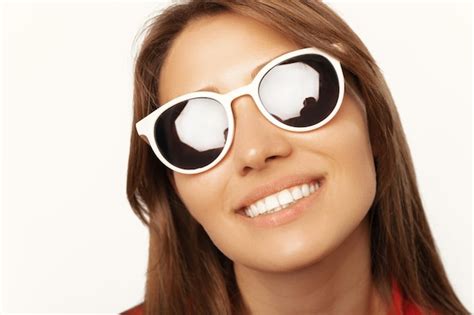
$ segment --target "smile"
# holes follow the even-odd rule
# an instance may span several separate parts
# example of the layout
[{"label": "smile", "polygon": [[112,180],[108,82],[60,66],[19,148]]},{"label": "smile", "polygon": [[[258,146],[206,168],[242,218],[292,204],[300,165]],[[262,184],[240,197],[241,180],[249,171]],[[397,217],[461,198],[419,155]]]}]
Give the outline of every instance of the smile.
[{"label": "smile", "polygon": [[[324,191],[327,185],[325,178],[305,184],[290,187],[272,195],[268,196],[237,212],[242,221],[259,228],[270,228],[280,226],[286,224],[295,220],[303,214],[307,210],[313,207],[316,201]],[[276,197],[277,201],[280,194],[287,197],[282,201],[283,205],[278,200],[278,205],[275,206],[275,199],[271,199]],[[288,202],[289,196],[285,191],[291,193],[292,201]],[[258,210],[260,206],[262,210],[262,202],[264,206],[263,211]],[[267,199],[270,202],[267,209]]]},{"label": "smile", "polygon": [[300,199],[306,198],[311,195],[315,192],[320,189],[320,181],[318,180],[312,182],[294,186],[283,190],[276,193],[268,196],[257,201],[244,209],[244,212],[247,216],[252,218],[263,214],[276,212],[286,208],[291,205],[295,203]]}]

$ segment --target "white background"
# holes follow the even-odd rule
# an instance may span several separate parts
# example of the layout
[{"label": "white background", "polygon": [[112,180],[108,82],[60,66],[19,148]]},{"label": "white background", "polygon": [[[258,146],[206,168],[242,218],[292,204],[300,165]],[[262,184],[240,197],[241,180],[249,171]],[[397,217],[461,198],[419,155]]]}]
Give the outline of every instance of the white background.
[{"label": "white background", "polygon": [[[133,60],[140,41],[139,32],[145,22],[163,3],[92,2],[52,4],[10,1],[2,5],[1,28],[2,103],[1,122],[2,174],[1,205],[2,271],[1,276],[3,312],[101,312],[116,313],[142,301],[145,283],[148,238],[146,229],[133,214],[126,199],[126,174],[132,114],[132,82]],[[430,225],[449,277],[460,299],[472,312],[472,58],[472,4],[464,2],[429,3],[425,1],[391,3],[330,3],[362,39],[380,66],[395,99],[414,161],[420,191]]]}]

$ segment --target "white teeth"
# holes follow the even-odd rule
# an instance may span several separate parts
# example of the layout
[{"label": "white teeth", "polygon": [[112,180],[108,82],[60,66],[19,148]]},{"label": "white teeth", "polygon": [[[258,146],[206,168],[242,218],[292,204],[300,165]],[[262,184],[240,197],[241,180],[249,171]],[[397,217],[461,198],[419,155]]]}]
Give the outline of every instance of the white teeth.
[{"label": "white teeth", "polygon": [[251,211],[252,216],[256,216],[258,213],[258,209],[257,205],[253,204],[252,204],[250,208],[250,213]]},{"label": "white teeth", "polygon": [[309,196],[310,192],[309,189],[309,185],[307,184],[303,184],[302,187],[302,192],[304,197],[305,197]]},{"label": "white teeth", "polygon": [[293,202],[294,200],[291,193],[286,189],[278,193],[277,197],[280,205],[284,205]]},{"label": "white teeth", "polygon": [[303,198],[303,195],[300,188],[299,187],[295,187],[290,189],[293,199],[296,200]]},{"label": "white teeth", "polygon": [[278,199],[275,195],[273,195],[265,197],[265,205],[266,209],[272,209],[277,207],[280,206]]},{"label": "white teeth", "polygon": [[260,215],[264,213],[274,212],[285,208],[289,206],[295,202],[300,199],[308,196],[319,189],[320,186],[318,182],[313,182],[315,183],[305,184],[286,189],[272,195],[266,197],[256,202],[245,209],[245,214],[250,217],[254,217]]},{"label": "white teeth", "polygon": [[266,207],[264,201],[260,200],[259,200],[256,205],[257,207],[257,212],[258,210],[257,214],[260,213],[262,213],[266,211]]}]

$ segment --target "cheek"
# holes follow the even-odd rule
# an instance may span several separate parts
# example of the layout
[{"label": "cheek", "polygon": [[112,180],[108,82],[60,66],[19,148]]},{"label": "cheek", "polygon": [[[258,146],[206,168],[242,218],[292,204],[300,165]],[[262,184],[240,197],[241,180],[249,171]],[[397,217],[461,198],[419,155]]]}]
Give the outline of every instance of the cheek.
[{"label": "cheek", "polygon": [[364,214],[370,207],[376,192],[376,174],[373,155],[363,106],[355,101],[352,97],[346,95],[340,111],[330,123],[311,135],[313,139],[306,150],[313,151],[315,155],[322,156],[328,161],[328,169],[333,185],[328,192],[328,201],[338,205],[338,209],[348,209],[352,207],[356,213],[354,215]]},{"label": "cheek", "polygon": [[341,132],[338,136],[340,145],[333,148],[333,159],[335,171],[335,176],[340,177],[341,185],[348,186],[347,196],[350,196],[352,191],[354,195],[360,195],[371,194],[374,189],[376,176],[372,152],[368,138],[364,131],[359,128],[352,128],[349,125],[346,132]]},{"label": "cheek", "polygon": [[328,214],[328,219],[334,220],[331,225],[334,231],[345,228],[348,232],[356,227],[363,219],[367,213],[375,197],[376,191],[376,173],[373,159],[373,155],[367,130],[365,125],[362,120],[354,119],[339,121],[337,128],[329,129],[320,135],[320,139],[331,165],[331,187],[328,189],[327,200],[328,209],[333,209],[331,215]]},{"label": "cheek", "polygon": [[226,182],[224,179],[228,177],[223,175],[223,171],[217,167],[211,171],[213,172],[206,172],[202,174],[190,175],[186,175],[175,173],[174,177],[176,185],[176,191],[189,212],[195,220],[205,228],[212,222],[213,218],[221,214],[226,212],[227,203],[224,198],[224,189],[226,186]]},{"label": "cheek", "polygon": [[[227,192],[225,190],[227,181],[223,180],[229,176],[224,176],[225,171],[220,168],[215,168],[212,172],[208,172],[201,175],[186,176],[180,175],[175,175],[176,189],[183,203],[190,214],[203,228],[213,243],[228,257],[232,259],[234,252],[239,246],[234,242],[241,234],[235,226],[234,215],[230,210],[228,203],[225,198]],[[246,243],[240,243],[242,246]]]}]

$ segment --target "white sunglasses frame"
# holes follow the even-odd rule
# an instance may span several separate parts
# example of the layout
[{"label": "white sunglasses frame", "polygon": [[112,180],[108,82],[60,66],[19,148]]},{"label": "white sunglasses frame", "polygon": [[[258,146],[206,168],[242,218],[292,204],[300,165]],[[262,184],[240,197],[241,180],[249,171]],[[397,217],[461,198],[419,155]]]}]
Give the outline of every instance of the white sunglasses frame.
[{"label": "white sunglasses frame", "polygon": [[[321,127],[331,120],[337,113],[342,103],[344,92],[344,78],[341,66],[339,60],[327,53],[315,47],[308,47],[285,53],[273,59],[260,69],[252,81],[247,85],[235,89],[225,94],[222,94],[209,91],[202,91],[187,93],[171,100],[159,107],[136,123],[136,129],[138,133],[151,147],[155,154],[163,164],[173,171],[184,174],[196,174],[207,171],[219,163],[226,155],[233,142],[234,134],[234,118],[231,106],[233,100],[238,97],[245,95],[250,95],[253,99],[259,110],[271,123],[285,130],[295,132],[302,132],[311,131]],[[307,53],[320,55],[324,57],[331,63],[335,70],[337,75],[339,87],[339,93],[336,105],[330,115],[317,124],[307,127],[294,127],[285,125],[269,114],[261,102],[258,92],[259,85],[264,76],[275,66],[285,60],[302,55],[309,54]],[[209,98],[218,101],[224,107],[228,121],[228,131],[227,140],[222,151],[214,161],[203,167],[195,169],[182,169],[168,162],[158,149],[156,142],[154,130],[154,125],[161,113],[173,106],[179,104],[185,100],[198,97]]]}]

